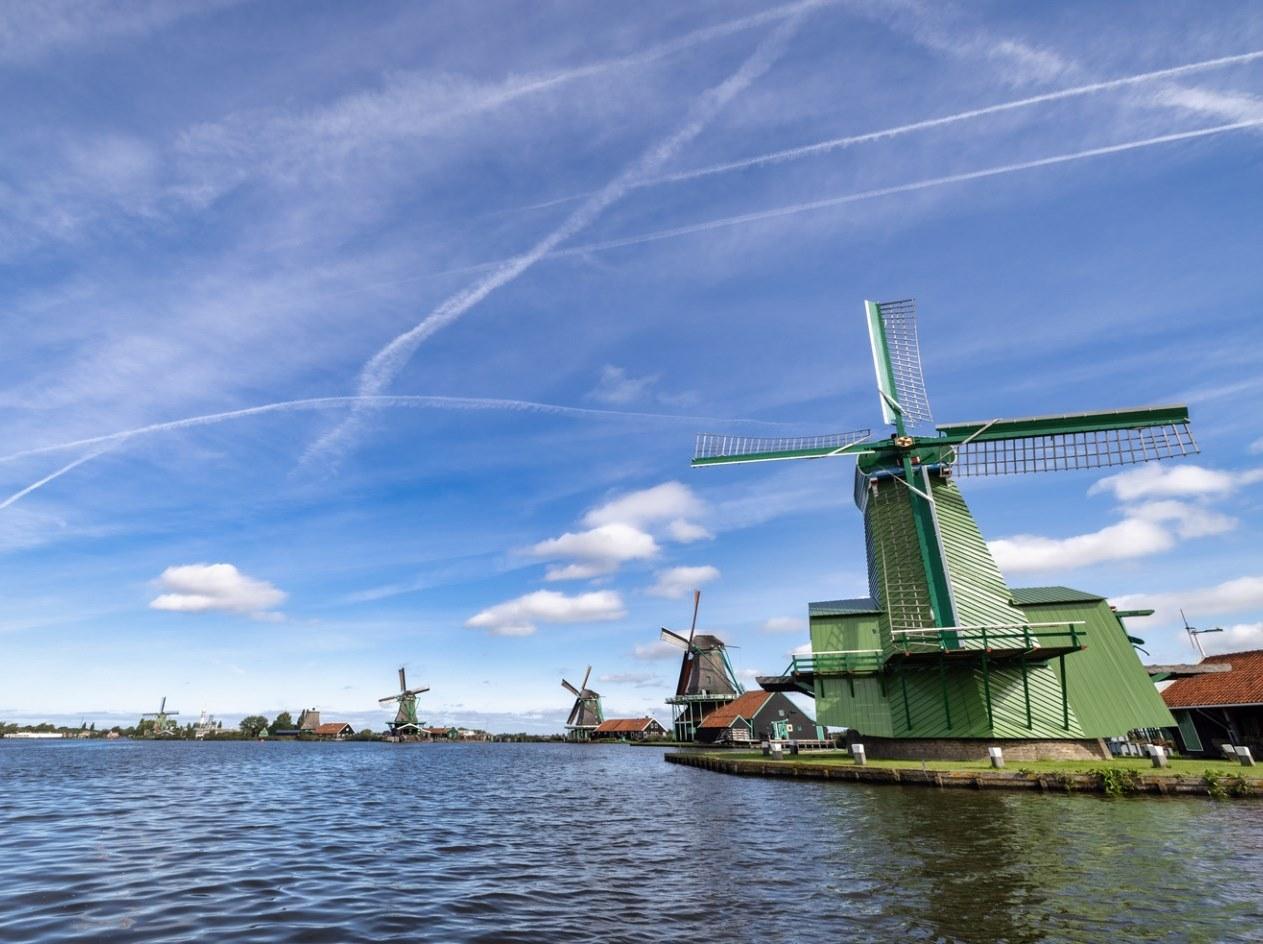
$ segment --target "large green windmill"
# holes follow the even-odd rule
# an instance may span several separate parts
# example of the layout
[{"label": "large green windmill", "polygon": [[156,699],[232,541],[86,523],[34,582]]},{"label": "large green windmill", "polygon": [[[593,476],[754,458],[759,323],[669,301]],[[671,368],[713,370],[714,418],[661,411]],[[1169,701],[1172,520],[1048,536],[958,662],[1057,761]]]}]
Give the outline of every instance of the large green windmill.
[{"label": "large green windmill", "polygon": [[936,752],[975,756],[996,739],[1020,739],[1019,756],[1101,755],[1101,738],[1174,723],[1137,657],[1120,619],[1102,596],[1061,587],[1011,590],[1004,581],[954,480],[957,476],[1013,474],[1108,467],[1197,453],[1184,405],[946,424],[921,432],[932,423],[921,367],[913,300],[865,304],[883,420],[894,429],[888,437],[872,438],[869,430],[820,437],[761,439],[704,434],[698,437],[693,466],[855,455],[855,502],[864,515],[870,598],[810,604],[812,655],[796,659],[784,676],[765,680],[765,687],[811,691],[822,724],[847,727],[862,735],[872,755],[904,756],[932,748],[908,742],[934,738]]}]

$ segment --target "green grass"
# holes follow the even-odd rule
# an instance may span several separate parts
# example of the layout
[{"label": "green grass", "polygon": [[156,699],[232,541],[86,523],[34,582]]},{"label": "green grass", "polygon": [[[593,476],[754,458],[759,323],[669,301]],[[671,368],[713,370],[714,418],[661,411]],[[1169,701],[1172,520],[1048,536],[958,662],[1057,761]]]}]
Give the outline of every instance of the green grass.
[{"label": "green grass", "polygon": [[[1181,776],[1200,780],[1206,771],[1252,779],[1263,779],[1263,767],[1246,768],[1229,761],[1171,758],[1169,768],[1153,768],[1148,758],[1114,758],[1110,760],[1056,761],[1009,761],[1003,771],[1010,773],[1087,773],[1104,769],[1130,770],[1138,774],[1165,776]],[[867,766],[880,768],[919,769],[950,771],[978,771],[991,770],[989,761],[901,760],[870,760]],[[798,764],[855,765],[849,754],[808,752],[797,756],[787,755],[775,763]],[[715,758],[733,760],[771,760],[759,752],[724,751],[707,754]]]}]

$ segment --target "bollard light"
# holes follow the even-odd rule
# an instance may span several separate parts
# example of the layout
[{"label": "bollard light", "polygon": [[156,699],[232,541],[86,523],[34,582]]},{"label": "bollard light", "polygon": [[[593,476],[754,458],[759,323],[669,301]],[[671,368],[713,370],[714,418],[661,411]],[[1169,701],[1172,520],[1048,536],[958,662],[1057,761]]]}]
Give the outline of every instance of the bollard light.
[{"label": "bollard light", "polygon": [[992,768],[1000,769],[1005,767],[1005,763],[1002,748],[998,747],[989,747],[988,751]]}]

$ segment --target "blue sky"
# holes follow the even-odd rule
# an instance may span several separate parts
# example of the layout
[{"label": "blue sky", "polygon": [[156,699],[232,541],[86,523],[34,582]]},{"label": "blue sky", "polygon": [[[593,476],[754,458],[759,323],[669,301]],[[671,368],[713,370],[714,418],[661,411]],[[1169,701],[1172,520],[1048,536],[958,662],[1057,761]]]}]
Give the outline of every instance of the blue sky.
[{"label": "blue sky", "polygon": [[654,644],[657,627],[687,622],[691,586],[703,586],[702,625],[728,639],[742,676],[780,669],[805,638],[806,601],[864,593],[862,522],[850,502],[850,460],[688,470],[695,432],[814,433],[880,426],[861,301],[916,296],[930,400],[940,422],[1188,401],[1202,454],[1116,477],[1084,472],[965,481],[964,490],[1012,585],[1067,584],[1160,611],[1134,628],[1157,659],[1189,659],[1176,610],[1230,631],[1205,639],[1219,650],[1263,645],[1263,567],[1253,535],[1263,523],[1263,326],[1258,279],[1263,193],[1263,21],[1249,4],[1058,5],[1054,8],[902,2],[556,4],[110,3],[7,3],[0,17],[0,296],[3,300],[0,717],[132,718],[165,696],[186,715],[206,708],[226,718],[307,706],[380,727],[398,663],[428,685],[422,716],[504,730],[556,730],[570,705],[558,682],[591,665],[609,715],[664,711],[674,666]]}]

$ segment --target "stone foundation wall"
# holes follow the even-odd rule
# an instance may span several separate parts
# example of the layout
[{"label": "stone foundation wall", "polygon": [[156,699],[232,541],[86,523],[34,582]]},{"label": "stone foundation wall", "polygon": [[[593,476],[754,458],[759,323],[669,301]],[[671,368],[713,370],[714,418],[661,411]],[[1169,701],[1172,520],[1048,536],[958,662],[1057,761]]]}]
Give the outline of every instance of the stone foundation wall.
[{"label": "stone foundation wall", "polygon": [[988,761],[988,747],[1003,748],[1005,763],[1045,760],[1110,760],[1112,755],[1101,739],[908,739],[868,737],[851,733],[847,737],[848,744],[858,742],[864,745],[868,757],[875,759],[902,760],[943,760]]}]

